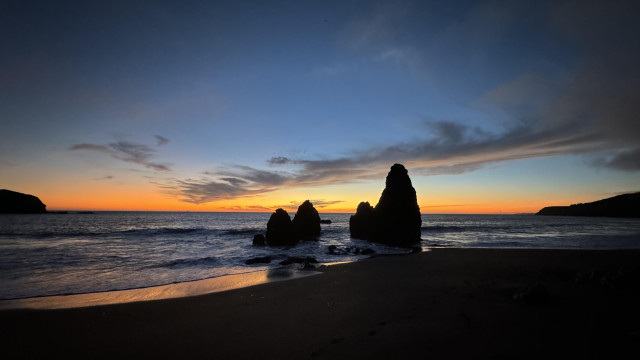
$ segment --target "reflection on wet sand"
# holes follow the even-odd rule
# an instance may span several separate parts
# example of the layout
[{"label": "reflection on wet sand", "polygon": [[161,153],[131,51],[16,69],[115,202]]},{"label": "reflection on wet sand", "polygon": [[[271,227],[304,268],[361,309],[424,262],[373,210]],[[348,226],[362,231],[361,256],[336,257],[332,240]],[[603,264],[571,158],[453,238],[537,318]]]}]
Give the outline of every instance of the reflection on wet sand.
[{"label": "reflection on wet sand", "polygon": [[294,279],[319,274],[319,272],[309,271],[300,271],[282,268],[248,273],[231,275],[195,281],[144,288],[115,291],[93,293],[6,300],[0,301],[0,310],[28,308],[33,309],[57,309],[83,307],[164,299],[193,296],[236,289],[270,282]]}]

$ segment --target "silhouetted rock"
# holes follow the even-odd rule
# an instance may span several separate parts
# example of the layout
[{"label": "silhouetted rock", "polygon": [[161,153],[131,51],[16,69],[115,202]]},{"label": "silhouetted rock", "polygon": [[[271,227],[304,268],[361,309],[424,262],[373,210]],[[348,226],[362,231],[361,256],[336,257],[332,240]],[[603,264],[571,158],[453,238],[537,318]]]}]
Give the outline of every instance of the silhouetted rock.
[{"label": "silhouetted rock", "polygon": [[270,256],[266,256],[264,257],[258,257],[246,260],[245,263],[246,264],[248,265],[262,263],[269,263],[273,260],[272,259]]},{"label": "silhouetted rock", "polygon": [[46,206],[35,196],[12,191],[3,189],[4,190],[0,190],[0,213],[46,213]]},{"label": "silhouetted rock", "polygon": [[253,245],[259,246],[263,246],[266,245],[266,240],[263,234],[256,234],[253,239]]},{"label": "silhouetted rock", "polygon": [[321,219],[320,222],[322,224],[331,224],[332,222],[332,221],[328,219],[324,220],[326,219]]},{"label": "silhouetted rock", "polygon": [[367,202],[361,202],[358,206],[355,214],[350,217],[349,226],[351,236],[355,238],[364,239],[372,239],[375,228],[375,222],[374,215],[375,211],[373,207]]},{"label": "silhouetted rock", "polygon": [[372,241],[398,246],[410,246],[419,243],[421,234],[421,216],[416,194],[404,165],[394,164],[387,176],[385,188],[376,207],[372,209],[368,203],[360,203],[356,212],[350,219],[350,226],[351,236]]},{"label": "silhouetted rock", "polygon": [[292,222],[293,227],[295,234],[299,239],[306,240],[311,240],[320,236],[321,230],[320,224],[321,220],[318,212],[309,200],[307,200],[299,206],[296,214]]},{"label": "silhouetted rock", "polygon": [[374,250],[370,248],[365,248],[360,250],[360,255],[368,255],[375,254],[375,250]]},{"label": "silhouetted rock", "polygon": [[404,246],[419,243],[421,234],[421,217],[420,210],[418,205],[416,192],[408,175],[408,171],[400,164],[394,164],[391,169],[386,179],[386,186],[375,209],[377,230],[374,234],[374,240],[394,245],[400,245]]},{"label": "silhouetted rock", "polygon": [[555,216],[580,216],[603,217],[616,217],[635,218],[640,217],[640,191],[639,193],[625,194],[589,203],[581,204],[576,204],[568,206],[558,206],[546,207],[540,210],[536,215]]},{"label": "silhouetted rock", "polygon": [[289,265],[294,263],[307,265],[305,264],[316,264],[319,262],[313,257],[288,257],[288,258],[284,260],[279,263],[281,265]]},{"label": "silhouetted rock", "polygon": [[289,214],[284,209],[278,208],[271,216],[267,224],[266,239],[267,244],[271,246],[290,246],[294,245],[298,242],[298,238],[295,235]]}]

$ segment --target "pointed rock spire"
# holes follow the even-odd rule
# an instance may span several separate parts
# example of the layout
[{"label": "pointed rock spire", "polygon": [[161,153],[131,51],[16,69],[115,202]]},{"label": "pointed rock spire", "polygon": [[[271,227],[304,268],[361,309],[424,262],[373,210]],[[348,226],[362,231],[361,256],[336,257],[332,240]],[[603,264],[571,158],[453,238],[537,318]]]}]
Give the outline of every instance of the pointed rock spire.
[{"label": "pointed rock spire", "polygon": [[382,193],[379,201],[375,208],[371,208],[368,202],[361,202],[355,214],[350,219],[350,230],[353,237],[399,246],[410,246],[419,243],[421,234],[421,215],[417,200],[417,196],[405,167],[400,164],[393,164],[386,178],[386,186]]}]

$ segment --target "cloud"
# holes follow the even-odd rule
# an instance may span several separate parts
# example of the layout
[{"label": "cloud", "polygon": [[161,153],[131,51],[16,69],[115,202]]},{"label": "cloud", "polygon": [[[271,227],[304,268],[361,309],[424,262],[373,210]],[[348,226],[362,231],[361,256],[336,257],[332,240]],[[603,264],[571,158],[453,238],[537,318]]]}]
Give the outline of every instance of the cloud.
[{"label": "cloud", "polygon": [[[369,178],[365,171],[357,169],[332,169],[330,165],[323,167],[322,163],[302,161],[309,169],[299,169],[293,172],[260,170],[248,166],[234,165],[224,167],[217,170],[204,172],[205,177],[198,179],[172,180],[161,185],[164,190],[186,202],[201,204],[214,201],[244,197],[252,197],[271,192],[287,186],[319,186],[334,183],[343,183],[353,181],[358,178]],[[316,199],[319,207],[327,206],[334,203]],[[275,159],[281,164],[286,164],[282,159]]]},{"label": "cloud", "polygon": [[[291,212],[296,212],[298,208],[304,201],[290,201],[289,203],[283,204],[279,204],[267,206],[252,205],[246,206],[235,206],[228,209],[239,210],[270,211],[274,211],[275,209],[282,208]],[[313,199],[309,199],[315,208],[320,209],[324,208],[331,205],[343,203],[345,202],[342,200],[335,200]]]},{"label": "cloud", "polygon": [[362,55],[358,60],[347,63],[341,63],[316,68],[315,73],[330,76],[341,75],[373,64],[384,63],[407,68],[419,68],[424,64],[421,52],[410,43],[411,35],[416,30],[409,27],[411,23],[406,21],[412,11],[416,10],[414,5],[407,1],[397,1],[372,4],[371,9],[364,9],[358,13],[359,15],[347,23],[340,33],[339,44],[354,54]]},{"label": "cloud", "polygon": [[269,188],[265,186],[256,186],[249,184],[245,185],[234,181],[230,182],[210,180],[199,180],[188,179],[184,180],[176,180],[170,183],[161,186],[168,192],[173,195],[177,196],[186,202],[197,204],[202,204],[214,201],[244,197],[254,196],[275,190],[274,188]]},{"label": "cloud", "polygon": [[167,145],[170,141],[169,139],[159,135],[154,135],[155,139],[156,137],[157,142],[156,146],[162,146]]},{"label": "cloud", "polygon": [[634,149],[620,152],[608,160],[600,161],[599,164],[612,168],[625,171],[640,171],[640,147]]},{"label": "cloud", "polygon": [[77,144],[72,146],[69,150],[75,151],[76,150],[83,150],[94,151],[109,152],[109,148],[107,146],[92,144],[88,144],[84,143],[86,144]]},{"label": "cloud", "polygon": [[249,183],[248,181],[243,179],[230,177],[228,178],[222,178],[220,179],[229,183],[234,186],[242,186]]},{"label": "cloud", "polygon": [[[335,200],[313,199],[309,199],[315,208],[320,209],[324,208],[328,206],[345,202],[341,200]],[[291,212],[297,212],[298,208],[304,201],[292,201],[286,204],[272,205],[269,207],[274,210],[278,208],[282,208]]]},{"label": "cloud", "polygon": [[[433,36],[434,49],[439,43],[454,44],[471,54],[488,50],[487,44],[503,44],[511,28],[517,25],[523,14],[534,14],[537,25],[546,24],[544,30],[566,40],[559,41],[575,59],[541,59],[558,61],[558,72],[537,73],[529,68],[480,95],[471,105],[496,117],[492,127],[472,125],[475,119],[446,120],[440,119],[425,121],[423,127],[416,130],[413,138],[391,144],[358,148],[335,158],[279,156],[266,159],[267,170],[237,165],[209,173],[216,179],[211,189],[189,188],[193,196],[211,199],[226,196],[251,196],[285,187],[320,186],[383,178],[393,163],[404,163],[412,174],[425,176],[465,174],[501,162],[523,159],[568,155],[591,155],[606,152],[614,155],[593,164],[598,166],[625,171],[640,171],[640,77],[636,68],[640,61],[640,51],[636,34],[640,32],[640,23],[633,18],[639,4],[632,2],[559,2],[550,2],[540,6],[530,4],[491,2],[481,4]],[[386,61],[417,61],[427,54],[423,48],[407,46],[400,39],[404,17],[407,12],[377,8],[372,13],[352,22],[343,35],[343,40],[349,48]]]},{"label": "cloud", "polygon": [[291,163],[292,160],[286,157],[279,156],[277,157],[273,157],[267,160],[267,163],[270,165],[282,165],[286,164]]},{"label": "cloud", "polygon": [[168,165],[152,161],[152,158],[155,156],[156,150],[144,144],[126,141],[118,141],[104,145],[87,143],[77,144],[70,147],[69,150],[74,151],[92,151],[105,153],[114,158],[122,161],[141,165],[151,170],[165,172],[171,171]]},{"label": "cloud", "polygon": [[102,180],[109,180],[114,178],[115,177],[111,175],[107,175],[105,176],[104,176],[97,178],[93,179],[98,181]]},{"label": "cloud", "polygon": [[233,206],[221,207],[221,209],[229,210],[234,211],[238,211],[269,212],[274,211],[274,208],[264,206],[256,205],[250,205],[246,206]]}]

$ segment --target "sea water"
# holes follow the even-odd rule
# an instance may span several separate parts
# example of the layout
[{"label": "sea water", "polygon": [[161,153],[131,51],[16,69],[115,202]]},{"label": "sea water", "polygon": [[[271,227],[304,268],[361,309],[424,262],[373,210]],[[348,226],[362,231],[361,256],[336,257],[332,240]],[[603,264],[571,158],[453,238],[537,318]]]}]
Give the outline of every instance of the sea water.
[{"label": "sea water", "polygon": [[[370,257],[359,253],[364,249],[371,249],[377,254],[401,254],[410,251],[352,238],[349,234],[349,214],[320,214],[323,219],[331,220],[331,224],[323,224],[321,236],[315,241],[305,241],[294,247],[261,247],[251,245],[254,234],[265,233],[269,213],[195,213],[173,212],[97,212],[89,214],[72,213],[62,214],[0,215],[0,299],[12,299],[41,296],[86,293],[149,287],[277,268],[287,257],[313,257],[320,263],[355,261]],[[529,215],[436,215],[424,214],[422,218],[422,247],[461,247],[611,249],[640,248],[640,219],[587,218],[573,217],[545,217]],[[247,260],[268,256],[272,262],[246,265]]]}]

